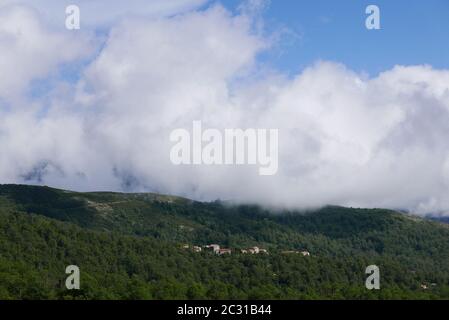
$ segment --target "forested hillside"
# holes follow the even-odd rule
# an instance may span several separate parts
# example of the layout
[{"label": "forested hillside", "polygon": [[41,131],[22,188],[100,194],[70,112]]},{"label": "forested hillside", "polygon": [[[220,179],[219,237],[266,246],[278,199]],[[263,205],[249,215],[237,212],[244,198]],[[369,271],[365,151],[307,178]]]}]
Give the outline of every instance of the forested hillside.
[{"label": "forested hillside", "polygon": [[[345,298],[366,299],[418,298],[449,299],[449,230],[448,225],[381,209],[374,210],[327,207],[314,212],[274,212],[255,206],[234,206],[220,202],[202,203],[181,198],[151,194],[79,193],[43,187],[12,185],[0,185],[0,299],[257,299],[341,299]],[[66,265],[78,265],[81,271],[81,290],[66,290],[65,285],[65,269]],[[381,269],[381,289],[370,291],[365,288],[365,268],[373,263]],[[201,247],[214,243],[231,249],[233,254],[220,256],[208,251],[195,252],[190,248],[197,246]],[[269,254],[244,254],[239,250],[255,246],[266,249]],[[303,256],[295,251],[307,251],[311,256]]]}]

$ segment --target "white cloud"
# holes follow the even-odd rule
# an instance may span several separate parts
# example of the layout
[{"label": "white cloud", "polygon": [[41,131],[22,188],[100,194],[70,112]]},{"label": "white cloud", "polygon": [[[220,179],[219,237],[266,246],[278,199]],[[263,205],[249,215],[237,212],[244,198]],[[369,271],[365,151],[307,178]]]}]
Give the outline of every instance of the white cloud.
[{"label": "white cloud", "polygon": [[104,27],[109,26],[122,18],[130,15],[150,17],[155,17],[170,16],[191,10],[199,7],[207,2],[207,0],[115,0],[21,0],[0,0],[0,7],[15,4],[22,4],[31,7],[42,15],[44,19],[55,25],[58,25],[64,29],[66,16],[65,10],[68,5],[77,5],[80,9],[83,26],[92,27]]},{"label": "white cloud", "polygon": [[[0,182],[38,182],[56,186],[81,190],[99,190],[155,191],[184,195],[200,199],[235,199],[273,205],[304,207],[330,204],[411,209],[421,213],[449,210],[449,70],[436,70],[429,66],[398,66],[373,78],[368,78],[334,62],[319,62],[292,78],[277,74],[260,75],[257,54],[269,47],[270,42],[261,36],[248,12],[233,16],[220,6],[158,19],[141,18],[126,19],[114,25],[103,48],[84,70],[77,85],[59,83],[45,100],[33,99],[31,109],[14,108],[0,112]],[[256,167],[209,167],[205,166],[177,167],[170,164],[170,131],[179,127],[190,128],[193,120],[202,120],[204,126],[218,128],[278,128],[280,136],[279,173],[274,177],[260,177]],[[58,52],[57,56],[48,56],[48,65],[41,70],[30,72],[16,86],[23,86],[32,78],[42,75],[57,64],[64,55]],[[0,92],[8,92],[9,82],[0,82]]]},{"label": "white cloud", "polygon": [[1,73],[0,82],[0,97],[6,99],[12,98],[23,92],[28,86],[32,80],[47,77],[49,73],[55,72],[57,67],[61,64],[70,62],[78,59],[89,53],[91,49],[87,39],[83,36],[76,36],[73,34],[64,34],[55,32],[48,29],[46,25],[40,21],[38,14],[33,10],[27,7],[21,6],[8,6],[0,10],[0,69]]}]

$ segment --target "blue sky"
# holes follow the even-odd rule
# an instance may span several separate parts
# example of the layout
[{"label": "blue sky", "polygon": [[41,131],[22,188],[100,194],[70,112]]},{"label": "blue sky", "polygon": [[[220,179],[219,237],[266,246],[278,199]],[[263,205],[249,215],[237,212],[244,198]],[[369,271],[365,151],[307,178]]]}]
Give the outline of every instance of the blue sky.
[{"label": "blue sky", "polygon": [[[334,1],[324,0],[272,0],[268,8],[264,13],[265,25],[269,32],[285,26],[299,37],[287,37],[280,48],[262,58],[284,72],[295,73],[317,60],[328,60],[340,62],[357,71],[366,72],[373,76],[398,64],[405,65],[429,64],[436,68],[449,68],[449,0],[379,0],[375,1],[353,0],[338,0]],[[365,8],[372,3],[380,7],[381,14],[381,30],[366,30],[365,25]],[[239,5],[241,0],[220,0],[221,4],[234,11]]]},{"label": "blue sky", "polygon": [[[375,1],[355,0],[264,0],[269,4],[262,16],[267,35],[286,30],[277,45],[269,51],[263,53],[258,57],[265,67],[271,67],[288,75],[296,75],[304,69],[319,60],[323,60],[343,63],[354,71],[366,73],[372,77],[397,65],[419,65],[428,64],[438,69],[449,69],[449,0],[379,0]],[[381,13],[381,30],[369,30],[365,29],[366,7],[371,4],[379,6]],[[88,61],[77,64],[63,65],[61,77],[70,82],[76,82],[79,78],[80,67]],[[204,8],[217,2],[236,13],[244,0],[210,0]],[[47,93],[51,84],[40,81],[32,85],[31,96],[37,96]],[[107,31],[100,29],[96,32],[107,34]]]}]

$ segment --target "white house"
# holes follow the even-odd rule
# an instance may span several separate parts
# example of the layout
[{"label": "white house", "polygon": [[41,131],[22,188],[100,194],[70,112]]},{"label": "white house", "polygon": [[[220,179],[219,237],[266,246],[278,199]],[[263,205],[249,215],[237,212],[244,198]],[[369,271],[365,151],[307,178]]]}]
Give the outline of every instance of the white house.
[{"label": "white house", "polygon": [[209,244],[211,245],[207,245],[206,248],[211,249],[212,249],[213,252],[217,254],[219,253],[220,249],[220,245],[216,244]]}]

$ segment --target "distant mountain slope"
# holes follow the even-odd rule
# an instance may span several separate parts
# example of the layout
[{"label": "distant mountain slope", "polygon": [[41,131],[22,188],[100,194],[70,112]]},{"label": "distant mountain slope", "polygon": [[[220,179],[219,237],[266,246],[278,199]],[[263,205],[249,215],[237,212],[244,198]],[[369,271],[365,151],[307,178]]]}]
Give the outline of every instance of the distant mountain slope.
[{"label": "distant mountain slope", "polygon": [[[202,203],[176,197],[152,194],[80,193],[43,187],[16,185],[0,185],[0,298],[153,298],[160,299],[183,298],[415,298],[449,298],[449,229],[447,225],[408,216],[388,210],[351,209],[338,207],[327,207],[312,213],[286,212],[270,212],[256,206],[229,206],[218,202]],[[63,289],[65,265],[76,264],[82,269],[84,287],[78,292]],[[181,244],[202,245],[216,243],[234,250],[232,256],[220,257],[206,252],[196,253],[181,248]],[[365,269],[369,264],[378,264],[382,273],[382,290],[374,292],[364,289]],[[269,250],[270,255],[247,255],[238,253],[241,248],[258,246]],[[311,253],[310,258],[284,252],[306,250]]]},{"label": "distant mountain slope", "polygon": [[431,216],[427,218],[434,220],[435,221],[436,221],[444,223],[449,224],[449,217],[443,217]]}]

